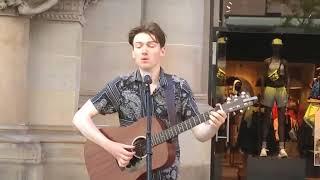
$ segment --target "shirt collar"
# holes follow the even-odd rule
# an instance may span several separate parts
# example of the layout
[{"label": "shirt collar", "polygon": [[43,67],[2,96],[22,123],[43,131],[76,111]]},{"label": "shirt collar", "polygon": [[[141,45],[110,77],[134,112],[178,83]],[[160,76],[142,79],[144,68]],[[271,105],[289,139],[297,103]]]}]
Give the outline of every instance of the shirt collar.
[{"label": "shirt collar", "polygon": [[[163,68],[160,68],[159,83],[161,87],[165,87],[167,84],[167,82],[165,74]],[[143,80],[140,72],[138,68],[132,75],[132,77],[130,79],[133,81],[143,82]]]}]

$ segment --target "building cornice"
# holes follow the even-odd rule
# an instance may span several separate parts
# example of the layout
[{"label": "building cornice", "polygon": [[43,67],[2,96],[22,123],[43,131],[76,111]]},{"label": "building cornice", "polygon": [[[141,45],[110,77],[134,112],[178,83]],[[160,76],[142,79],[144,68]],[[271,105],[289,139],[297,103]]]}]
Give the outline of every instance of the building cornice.
[{"label": "building cornice", "polygon": [[78,22],[82,24],[84,24],[84,15],[85,1],[83,0],[59,0],[58,4],[57,4],[49,10],[40,14],[34,16],[35,19],[40,19],[52,21],[71,22]]},{"label": "building cornice", "polygon": [[[33,19],[37,19],[50,21],[71,22],[78,22],[83,25],[85,22],[84,14],[84,10],[91,4],[96,2],[96,0],[45,0],[41,5],[40,4],[38,10],[36,5],[26,5],[31,8],[22,8],[23,4],[19,4],[9,5],[1,8],[1,0],[0,1],[0,15],[7,16],[20,16],[29,17]],[[16,0],[9,0],[14,1]],[[35,6],[35,8],[32,7]]]}]

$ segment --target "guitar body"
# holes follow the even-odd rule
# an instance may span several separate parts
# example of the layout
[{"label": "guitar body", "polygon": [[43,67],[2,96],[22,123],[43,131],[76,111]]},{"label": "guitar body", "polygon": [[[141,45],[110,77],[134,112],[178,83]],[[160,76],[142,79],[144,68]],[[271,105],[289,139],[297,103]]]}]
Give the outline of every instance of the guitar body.
[{"label": "guitar body", "polygon": [[[115,158],[105,150],[98,145],[88,140],[85,144],[84,151],[85,161],[90,180],[141,180],[146,179],[146,158],[144,157],[141,159],[135,157],[130,161],[131,167],[125,168],[120,168]],[[130,145],[134,142],[137,137],[145,137],[146,132],[147,122],[146,118],[142,118],[128,127],[111,127],[99,129],[103,134],[111,140],[117,142]],[[161,144],[157,145],[152,148],[152,169],[154,170],[169,166],[174,163],[176,152],[176,148],[174,144],[170,142],[166,142]],[[152,134],[158,133],[162,131],[166,128],[164,124],[160,121],[154,118],[152,120]]]}]

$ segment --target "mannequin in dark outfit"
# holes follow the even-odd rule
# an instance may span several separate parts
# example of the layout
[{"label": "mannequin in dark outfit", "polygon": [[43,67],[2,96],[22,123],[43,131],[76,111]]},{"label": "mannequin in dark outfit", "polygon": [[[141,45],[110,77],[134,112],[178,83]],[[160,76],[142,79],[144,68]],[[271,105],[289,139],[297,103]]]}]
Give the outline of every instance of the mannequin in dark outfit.
[{"label": "mannequin in dark outfit", "polygon": [[286,107],[288,99],[288,95],[287,93],[289,81],[288,74],[288,70],[286,61],[280,57],[280,51],[283,45],[281,39],[276,38],[272,42],[273,53],[272,57],[265,60],[265,71],[264,75],[262,79],[262,92],[263,98],[261,103],[265,108],[265,118],[262,126],[263,130],[262,143],[262,148],[260,154],[263,157],[267,156],[267,136],[269,132],[271,120],[271,116],[272,108],[275,102],[277,103],[278,111],[279,136],[279,153],[278,157],[282,158],[288,156],[285,150],[284,144],[285,138],[285,115]]}]

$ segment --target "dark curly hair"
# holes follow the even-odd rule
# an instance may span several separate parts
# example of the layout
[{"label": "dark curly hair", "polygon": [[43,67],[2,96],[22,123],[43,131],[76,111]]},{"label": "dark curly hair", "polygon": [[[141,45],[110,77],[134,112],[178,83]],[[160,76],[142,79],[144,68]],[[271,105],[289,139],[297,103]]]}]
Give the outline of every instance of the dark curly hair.
[{"label": "dark curly hair", "polygon": [[129,44],[133,47],[133,40],[136,35],[140,33],[146,33],[155,37],[155,41],[159,43],[160,45],[160,47],[164,47],[166,40],[166,36],[165,34],[158,24],[154,22],[149,22],[151,23],[146,23],[136,27],[131,30],[130,31],[128,35],[128,40]]}]

